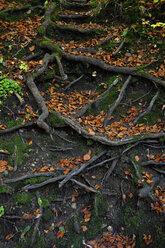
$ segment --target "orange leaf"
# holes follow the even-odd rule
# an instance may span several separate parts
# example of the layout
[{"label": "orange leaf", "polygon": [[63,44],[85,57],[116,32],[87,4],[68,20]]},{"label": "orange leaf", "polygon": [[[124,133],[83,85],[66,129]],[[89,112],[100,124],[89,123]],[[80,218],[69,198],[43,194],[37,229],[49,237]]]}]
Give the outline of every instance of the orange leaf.
[{"label": "orange leaf", "polygon": [[135,158],[135,159],[137,163],[140,159],[138,155],[136,155]]},{"label": "orange leaf", "polygon": [[12,233],[8,234],[5,238],[6,240],[10,240],[13,236],[13,234]]},{"label": "orange leaf", "polygon": [[122,195],[123,202],[127,201],[126,200],[126,196],[127,195],[123,194]]},{"label": "orange leaf", "polygon": [[130,199],[133,198],[133,193],[130,193],[129,196]]},{"label": "orange leaf", "polygon": [[29,49],[31,52],[35,50],[35,46],[31,46],[30,48],[29,46]]},{"label": "orange leaf", "polygon": [[83,159],[86,161],[90,160],[91,156],[90,158],[91,152],[91,150],[89,150],[88,153],[83,156]]},{"label": "orange leaf", "polygon": [[83,231],[83,232],[87,231],[88,228],[85,226],[81,226],[81,227]]},{"label": "orange leaf", "polygon": [[60,231],[58,231],[57,236],[58,239],[63,237],[64,236],[64,232]]},{"label": "orange leaf", "polygon": [[48,169],[48,166],[45,166],[40,169],[41,172],[48,171],[49,167]]},{"label": "orange leaf", "polygon": [[32,143],[32,139],[31,142],[30,140],[28,144],[31,145],[32,145],[33,141]]},{"label": "orange leaf", "polygon": [[100,185],[96,184],[94,187],[96,190],[100,188]]},{"label": "orange leaf", "polygon": [[69,168],[64,171],[64,175],[68,174],[70,170]]}]

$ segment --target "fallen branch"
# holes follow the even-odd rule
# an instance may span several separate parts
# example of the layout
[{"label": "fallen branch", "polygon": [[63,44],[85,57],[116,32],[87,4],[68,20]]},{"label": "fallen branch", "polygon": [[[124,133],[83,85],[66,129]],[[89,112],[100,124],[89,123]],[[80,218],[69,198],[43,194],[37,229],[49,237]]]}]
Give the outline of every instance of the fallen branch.
[{"label": "fallen branch", "polygon": [[139,120],[139,119],[143,117],[149,113],[150,113],[151,110],[159,94],[159,90],[158,90],[155,95],[152,99],[147,109],[136,118],[135,119],[133,122],[133,125],[137,125],[136,124]]},{"label": "fallen branch", "polygon": [[111,106],[107,114],[107,115],[104,120],[103,127],[104,128],[105,128],[110,117],[117,106],[118,106],[122,99],[124,95],[126,89],[132,78],[132,76],[128,76],[127,80],[125,81],[116,100]]}]

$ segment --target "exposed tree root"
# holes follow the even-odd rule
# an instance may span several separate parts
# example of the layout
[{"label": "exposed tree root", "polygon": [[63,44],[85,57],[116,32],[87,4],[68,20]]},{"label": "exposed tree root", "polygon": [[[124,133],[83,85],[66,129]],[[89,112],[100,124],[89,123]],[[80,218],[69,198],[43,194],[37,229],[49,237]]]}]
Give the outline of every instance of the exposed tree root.
[{"label": "exposed tree root", "polygon": [[160,166],[165,165],[165,163],[163,162],[157,162],[153,160],[148,160],[150,161],[143,162],[139,165],[144,166],[153,165]]},{"label": "exposed tree root", "polygon": [[96,66],[104,70],[113,72],[118,73],[130,75],[140,77],[145,78],[155,83],[164,87],[165,87],[165,81],[161,79],[157,78],[156,77],[144,72],[140,72],[138,71],[138,67],[126,67],[112,66],[107,64],[103,61],[101,59],[97,59],[89,57],[82,55],[77,55],[69,54],[63,51],[62,52],[63,57],[69,60],[80,62],[85,62]]},{"label": "exposed tree root", "polygon": [[117,55],[122,48],[125,42],[125,37],[115,52],[114,51],[112,55],[113,57]]},{"label": "exposed tree root", "polygon": [[62,80],[67,80],[68,76],[64,73],[64,70],[61,62],[59,56],[55,56],[58,66],[59,70]]},{"label": "exposed tree root", "polygon": [[95,193],[100,193],[98,191],[80,182],[74,179],[70,179],[71,181],[84,188],[88,191]]},{"label": "exposed tree root", "polygon": [[48,109],[43,98],[40,93],[37,87],[34,82],[35,79],[45,71],[49,63],[54,59],[54,55],[45,54],[44,59],[43,57],[43,62],[42,66],[37,69],[36,73],[31,74],[30,72],[27,77],[26,83],[33,96],[42,112],[40,116],[37,121],[37,125],[41,128],[45,130],[48,133],[50,133],[50,128],[46,122],[45,121],[46,118],[48,117],[49,113]]},{"label": "exposed tree root", "polygon": [[130,159],[131,162],[134,167],[137,177],[142,183],[143,187],[139,190],[139,198],[145,198],[149,197],[152,201],[157,201],[157,199],[153,196],[151,192],[156,184],[161,180],[157,177],[153,178],[153,182],[152,185],[147,185],[142,178],[143,177],[141,177],[136,164],[133,160]]},{"label": "exposed tree root", "polygon": [[105,99],[109,92],[113,87],[114,86],[118,83],[119,79],[118,77],[117,79],[115,79],[105,92],[101,94],[102,95],[98,98],[97,98],[88,104],[83,107],[75,116],[75,118],[81,117],[81,116],[85,114],[85,113],[92,105],[95,106],[93,105],[97,106]]},{"label": "exposed tree root", "polygon": [[71,15],[58,15],[60,18],[65,19],[85,19],[91,17],[90,15],[85,15],[77,14],[73,14]]},{"label": "exposed tree root", "polygon": [[121,89],[117,99],[116,100],[111,106],[107,114],[107,115],[104,120],[103,127],[105,128],[107,124],[110,117],[117,106],[118,106],[122,99],[124,95],[126,89],[128,85],[132,78],[132,76],[129,76],[123,85]]},{"label": "exposed tree root", "polygon": [[149,111],[151,111],[154,104],[159,94],[159,90],[158,90],[155,95],[152,99],[147,109],[136,118],[135,119],[133,122],[134,126],[139,120],[139,119],[143,117],[149,113],[151,112]]},{"label": "exposed tree root", "polygon": [[29,5],[25,5],[25,6],[18,7],[12,8],[13,7],[9,8],[5,8],[4,10],[0,11],[0,14],[4,13],[8,13],[19,12],[29,10],[40,9],[44,9],[44,7],[40,5],[34,6]]},{"label": "exposed tree root", "polygon": [[112,164],[108,170],[105,174],[103,180],[102,178],[102,182],[101,184],[102,186],[105,180],[106,182],[114,170],[119,160],[118,158],[116,159],[114,159],[112,163]]},{"label": "exposed tree root", "polygon": [[89,138],[93,140],[101,143],[106,145],[113,146],[118,146],[126,144],[131,143],[142,140],[149,139],[154,139],[158,138],[163,137],[165,136],[165,132],[155,133],[143,133],[139,135],[134,136],[130,136],[122,139],[115,140],[111,140],[107,137],[102,136],[98,134],[92,135],[89,134],[88,131],[83,128],[76,120],[72,118],[72,119],[66,116],[61,115],[60,113],[56,111],[55,113],[55,111],[51,113],[53,113],[63,120],[64,122],[80,134],[86,138]]},{"label": "exposed tree root", "polygon": [[70,31],[83,34],[87,34],[96,33],[98,30],[99,32],[99,29],[93,28],[89,29],[85,29],[78,27],[73,27],[75,28],[65,25],[61,25],[57,24],[56,27],[61,30]]},{"label": "exposed tree root", "polygon": [[21,124],[23,125],[14,126],[14,127],[2,130],[0,130],[0,135],[1,135],[12,132],[16,131],[23,128],[31,127],[35,125],[35,123],[33,123],[29,122],[31,123]]},{"label": "exposed tree root", "polygon": [[72,85],[76,83],[84,77],[84,74],[81,75],[81,76],[74,80],[67,86],[65,87],[64,91],[65,91],[71,87]]},{"label": "exposed tree root", "polygon": [[95,161],[106,153],[106,151],[105,151],[103,152],[102,152],[98,155],[95,156],[85,163],[81,164],[80,167],[77,167],[66,175],[66,177],[60,182],[59,187],[60,188],[68,181],[73,177],[76,175],[77,175],[84,170],[85,170],[85,168]]}]

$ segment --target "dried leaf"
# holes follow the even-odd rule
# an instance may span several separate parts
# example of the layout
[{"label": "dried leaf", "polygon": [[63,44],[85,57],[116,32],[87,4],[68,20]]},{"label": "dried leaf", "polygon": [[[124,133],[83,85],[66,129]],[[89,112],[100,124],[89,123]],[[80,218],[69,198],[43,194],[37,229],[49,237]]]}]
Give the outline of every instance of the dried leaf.
[{"label": "dried leaf", "polygon": [[10,240],[14,235],[11,233],[9,234],[5,237],[6,240]]}]

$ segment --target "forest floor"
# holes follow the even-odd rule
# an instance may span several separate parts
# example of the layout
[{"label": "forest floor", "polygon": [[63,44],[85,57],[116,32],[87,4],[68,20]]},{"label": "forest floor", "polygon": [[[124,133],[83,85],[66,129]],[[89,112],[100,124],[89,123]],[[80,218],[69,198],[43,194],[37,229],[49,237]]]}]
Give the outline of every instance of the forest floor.
[{"label": "forest floor", "polygon": [[[141,23],[129,24],[130,20],[120,18],[121,6],[113,1],[111,6],[98,16],[94,16],[97,9],[92,3],[81,0],[61,3],[54,1],[49,3],[40,1],[10,1],[0,0],[0,190],[0,247],[80,248],[137,247],[165,248],[165,106],[165,72],[164,41],[165,29],[163,25],[151,26],[161,22],[159,18],[148,20],[143,18]],[[160,5],[152,4],[144,6],[148,12],[155,7],[160,12],[164,5],[163,1]]]}]

